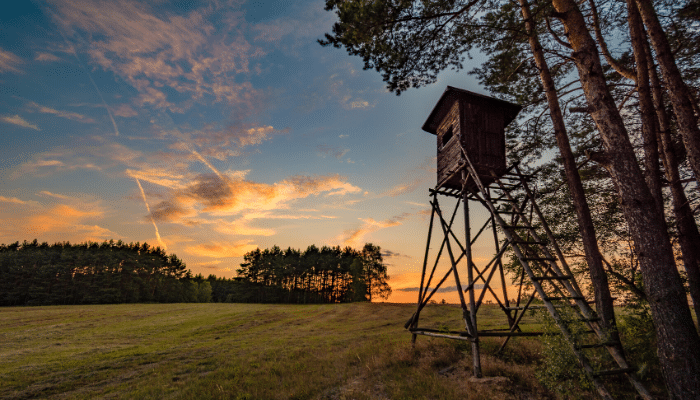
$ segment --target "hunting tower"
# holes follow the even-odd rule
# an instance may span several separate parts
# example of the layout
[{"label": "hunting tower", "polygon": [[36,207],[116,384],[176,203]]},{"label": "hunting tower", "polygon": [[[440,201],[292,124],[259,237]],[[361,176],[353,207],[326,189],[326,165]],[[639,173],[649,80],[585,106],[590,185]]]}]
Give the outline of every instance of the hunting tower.
[{"label": "hunting tower", "polygon": [[[529,185],[537,176],[522,172],[518,164],[506,166],[505,127],[514,120],[521,108],[515,104],[448,86],[421,129],[437,136],[437,184],[430,192],[432,209],[416,309],[404,326],[412,333],[413,342],[420,335],[471,341],[474,377],[481,377],[479,341],[481,337],[503,337],[500,352],[512,337],[535,336],[543,334],[527,327],[523,319],[533,308],[547,309],[602,399],[613,399],[602,378],[624,374],[642,399],[652,399],[631,365],[626,360],[621,343],[608,332],[591,306],[592,300],[582,292],[554,235],[537,203],[537,190]],[[444,327],[419,326],[420,313],[451,276],[454,281],[449,290],[457,293],[462,311],[463,329],[447,331]],[[487,295],[497,303],[505,318],[497,326],[479,326],[477,314]],[[489,216],[472,237],[471,223],[484,218],[470,218],[470,202],[486,208]],[[510,295],[502,259],[507,253],[518,262]],[[493,259],[483,264],[484,240],[489,241],[489,229],[493,238]],[[477,264],[471,249],[478,239],[482,250]],[[440,203],[439,198],[456,200],[452,211]],[[463,209],[463,231],[456,216],[460,205]],[[447,256],[448,262],[439,262]]]},{"label": "hunting tower", "polygon": [[[520,110],[521,106],[461,89],[448,86],[421,129],[437,136],[437,182],[439,188],[462,190],[462,175],[454,173],[463,168],[466,161],[462,149],[466,151],[483,184],[487,185],[494,181],[491,172],[500,177],[506,171],[505,139],[504,129],[514,119]],[[478,189],[472,180],[466,184],[469,191],[477,191]]]}]

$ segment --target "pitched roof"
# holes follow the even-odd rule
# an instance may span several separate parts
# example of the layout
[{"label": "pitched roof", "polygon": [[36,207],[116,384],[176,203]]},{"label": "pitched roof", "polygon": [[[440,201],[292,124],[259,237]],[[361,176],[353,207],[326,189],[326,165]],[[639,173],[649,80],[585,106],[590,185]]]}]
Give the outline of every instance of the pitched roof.
[{"label": "pitched roof", "polygon": [[515,118],[522,107],[519,105],[495,98],[461,89],[448,86],[440,98],[426,121],[421,128],[425,131],[433,134],[437,134],[437,128],[442,120],[448,112],[453,102],[459,98],[470,103],[483,104],[504,109],[505,113],[505,125],[508,125]]}]

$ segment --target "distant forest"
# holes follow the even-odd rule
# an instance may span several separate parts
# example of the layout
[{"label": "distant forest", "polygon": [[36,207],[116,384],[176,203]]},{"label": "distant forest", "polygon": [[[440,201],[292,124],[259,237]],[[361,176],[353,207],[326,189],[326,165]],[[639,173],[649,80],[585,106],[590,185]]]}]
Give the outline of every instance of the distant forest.
[{"label": "distant forest", "polygon": [[178,302],[246,302],[269,303],[326,303],[370,301],[374,298],[387,298],[391,292],[380,248],[368,243],[360,251],[350,248],[309,246],[304,252],[290,248],[283,250],[276,246],[263,250],[257,249],[246,254],[235,279],[218,278],[214,275],[205,278],[200,274],[195,276],[175,254],[168,255],[160,248],[138,243],[125,243],[121,241],[90,242],[78,244],[65,243],[39,243],[36,239],[32,242],[0,244],[0,306],[38,305],[101,304],[153,302],[169,303]]}]

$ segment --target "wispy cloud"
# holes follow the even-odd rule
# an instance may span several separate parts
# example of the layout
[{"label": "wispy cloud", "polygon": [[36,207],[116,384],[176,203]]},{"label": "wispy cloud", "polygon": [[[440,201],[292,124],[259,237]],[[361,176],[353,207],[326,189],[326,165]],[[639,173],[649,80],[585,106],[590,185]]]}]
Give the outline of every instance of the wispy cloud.
[{"label": "wispy cloud", "polygon": [[58,110],[35,103],[31,101],[27,103],[27,108],[31,111],[55,115],[59,117],[67,119],[84,123],[93,123],[96,121],[91,118],[81,114],[73,112],[62,111]]},{"label": "wispy cloud", "polygon": [[363,223],[361,227],[346,231],[337,238],[337,240],[348,246],[357,246],[362,243],[366,235],[376,231],[390,227],[401,225],[403,220],[409,217],[412,213],[403,213],[391,218],[381,221],[374,220],[373,218],[359,218]]},{"label": "wispy cloud", "polygon": [[186,175],[166,169],[154,167],[145,167],[142,169],[137,170],[131,169],[126,169],[125,174],[129,177],[173,189],[184,189],[185,185],[184,181],[188,178]]},{"label": "wispy cloud", "polygon": [[435,167],[435,157],[427,157],[417,166],[413,168],[405,174],[403,182],[397,184],[382,194],[382,196],[397,197],[412,192],[419,187],[423,186],[425,182],[434,179]]},{"label": "wispy cloud", "polygon": [[0,48],[0,73],[10,72],[17,73],[24,73],[19,67],[23,62],[21,58],[10,52]]},{"label": "wispy cloud", "polygon": [[383,249],[382,252],[382,256],[385,258],[411,258],[410,256],[406,255],[400,253],[385,249]]},{"label": "wispy cloud", "polygon": [[125,117],[125,118],[137,116],[138,112],[134,110],[132,106],[128,104],[124,103],[118,105],[110,107],[112,111],[113,115],[121,117]]},{"label": "wispy cloud", "polygon": [[37,131],[42,130],[38,126],[27,121],[18,115],[12,116],[6,116],[0,117],[0,121],[18,126],[25,128],[33,129]]},{"label": "wispy cloud", "polygon": [[[307,3],[306,9],[300,9],[293,13],[294,15],[289,15],[269,21],[256,24],[252,29],[255,34],[254,42],[264,42],[268,44],[276,46],[279,50],[287,54],[297,57],[303,57],[304,55],[301,51],[302,47],[314,42],[326,32],[330,29],[334,21],[332,14],[324,11],[322,5],[320,8],[315,2]],[[305,3],[298,2],[300,5]]]},{"label": "wispy cloud", "polygon": [[[250,61],[265,54],[261,49],[250,44],[240,32],[241,27],[246,21],[228,4],[219,9],[217,4],[210,4],[183,14],[156,14],[148,3],[135,1],[120,0],[108,3],[93,1],[69,2],[52,2],[57,22],[70,36],[84,38],[86,49],[92,60],[103,68],[117,73],[140,92],[140,104],[169,109],[174,112],[182,112],[188,107],[186,103],[178,104],[169,99],[162,87],[167,86],[181,93],[188,93],[191,100],[198,101],[205,98],[230,104],[252,104],[259,93],[247,82],[239,83],[235,78],[236,74],[249,72]],[[213,19],[223,20],[221,24],[213,24]]]},{"label": "wispy cloud", "polygon": [[51,191],[43,190],[45,191],[40,191],[39,194],[43,196],[46,196],[62,200],[76,200],[76,198],[70,196],[49,192]]},{"label": "wispy cloud", "polygon": [[350,64],[344,64],[339,68],[342,72],[336,73],[330,76],[326,82],[326,91],[330,94],[331,98],[338,102],[344,109],[353,110],[361,110],[373,108],[374,104],[363,98],[364,90],[355,88],[348,80],[355,76],[356,72]]},{"label": "wispy cloud", "polygon": [[41,52],[37,53],[34,59],[35,61],[44,62],[57,62],[62,60],[61,58],[53,54],[45,52]]},{"label": "wispy cloud", "polygon": [[340,159],[351,150],[332,146],[325,144],[321,144],[317,146],[317,150],[321,155],[325,157],[327,156],[331,156],[337,159]]},{"label": "wispy cloud", "polygon": [[30,204],[30,202],[13,197],[10,197],[0,196],[0,202],[23,205]]},{"label": "wispy cloud", "polygon": [[106,163],[103,155],[102,158],[102,166],[99,166],[95,163],[100,161],[95,157],[84,154],[80,154],[76,149],[56,149],[51,151],[35,154],[32,160],[26,162],[18,166],[9,176],[14,179],[30,174],[36,176],[46,176],[59,171],[67,171],[83,169],[88,170],[102,170]]},{"label": "wispy cloud", "polygon": [[213,127],[207,127],[203,129],[176,133],[177,136],[197,146],[200,153],[206,156],[215,158],[221,160],[225,160],[233,156],[238,156],[242,154],[242,149],[249,146],[259,145],[275,136],[288,133],[288,129],[279,130],[271,126],[251,126],[248,124],[240,122],[234,122],[221,129],[217,129]]},{"label": "wispy cloud", "polygon": [[[448,293],[452,292],[453,293],[457,291],[457,285],[453,285],[451,286],[440,287],[436,292],[437,293]],[[395,290],[402,292],[417,292],[419,291],[419,287],[413,286],[415,287],[409,287],[394,289]],[[475,289],[480,290],[484,288],[484,284],[476,284],[474,285]]]}]

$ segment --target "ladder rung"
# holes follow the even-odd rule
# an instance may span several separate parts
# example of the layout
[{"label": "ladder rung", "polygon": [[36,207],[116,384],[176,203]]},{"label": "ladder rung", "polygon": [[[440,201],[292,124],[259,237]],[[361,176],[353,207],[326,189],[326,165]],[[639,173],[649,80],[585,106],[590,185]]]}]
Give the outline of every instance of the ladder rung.
[{"label": "ladder rung", "polygon": [[504,228],[511,229],[534,229],[529,226],[523,225],[504,225]]},{"label": "ladder rung", "polygon": [[532,336],[540,336],[544,335],[544,332],[520,332],[498,331],[479,331],[477,336],[499,337],[503,337]]},{"label": "ladder rung", "polygon": [[557,259],[550,257],[523,257],[522,260],[527,261],[554,261]]},{"label": "ladder rung", "polygon": [[[522,310],[527,309],[523,306],[519,306],[515,307],[502,307],[506,310]],[[545,306],[537,305],[532,306],[532,305],[527,307],[528,310],[541,309],[546,309],[546,307]]]},{"label": "ladder rung", "polygon": [[[543,305],[531,305],[527,307],[528,310],[541,309],[546,309],[547,307]],[[563,308],[569,306],[573,308],[578,306],[574,305],[565,305],[553,304],[551,305],[555,308]],[[519,307],[504,307],[505,310],[523,310],[526,308],[522,306]],[[590,331],[590,333],[595,333],[594,331]]]},{"label": "ladder rung", "polygon": [[631,373],[635,372],[638,370],[635,368],[626,368],[622,369],[604,370],[603,371],[593,372],[592,375],[596,377],[601,376],[613,375]]},{"label": "ladder rung", "polygon": [[579,349],[598,348],[600,347],[617,346],[621,344],[618,342],[604,342],[602,343],[591,344],[581,345],[577,345],[576,348]]},{"label": "ladder rung", "polygon": [[533,174],[525,174],[519,173],[507,172],[503,174],[505,180],[506,179],[511,179],[515,180],[515,178],[509,178],[512,177],[516,177],[526,179],[531,179],[535,177],[535,175]]},{"label": "ladder rung", "polygon": [[531,245],[530,244],[541,245],[545,245],[549,244],[547,242],[539,241],[528,241],[520,240],[516,240],[512,243]]},{"label": "ladder rung", "polygon": [[577,319],[577,321],[586,322],[596,322],[602,320],[598,317],[593,317],[589,318],[581,318]]},{"label": "ladder rung", "polygon": [[537,281],[544,280],[566,280],[571,279],[574,277],[570,275],[564,275],[562,276],[547,276],[537,277],[533,277],[533,280]]},{"label": "ladder rung", "polygon": [[585,300],[585,297],[581,296],[570,296],[566,297],[545,297],[544,300],[547,301],[567,300]]}]

